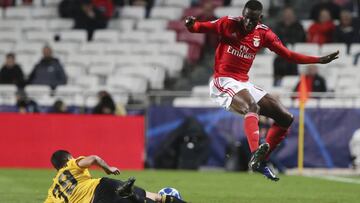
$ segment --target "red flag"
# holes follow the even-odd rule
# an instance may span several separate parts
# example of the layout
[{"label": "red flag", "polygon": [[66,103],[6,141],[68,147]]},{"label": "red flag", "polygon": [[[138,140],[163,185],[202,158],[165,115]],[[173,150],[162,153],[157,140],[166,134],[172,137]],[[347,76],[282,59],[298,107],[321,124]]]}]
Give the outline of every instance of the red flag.
[{"label": "red flag", "polygon": [[304,74],[301,74],[299,88],[299,94],[300,102],[305,103],[306,103],[307,100],[309,96],[309,92],[307,86],[306,78]]}]

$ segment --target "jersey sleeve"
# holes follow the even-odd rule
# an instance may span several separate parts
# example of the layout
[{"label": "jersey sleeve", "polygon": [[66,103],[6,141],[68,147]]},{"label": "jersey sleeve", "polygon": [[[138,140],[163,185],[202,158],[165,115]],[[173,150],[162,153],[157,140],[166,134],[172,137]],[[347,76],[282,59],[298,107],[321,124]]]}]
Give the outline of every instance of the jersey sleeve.
[{"label": "jersey sleeve", "polygon": [[213,21],[200,22],[196,21],[192,27],[188,27],[188,29],[190,32],[197,33],[214,33],[218,34],[222,33],[225,28],[228,17],[226,16]]},{"label": "jersey sleeve", "polygon": [[274,32],[269,29],[269,30],[266,31],[265,36],[265,42],[264,46],[268,48],[272,51],[289,61],[292,62],[299,64],[319,63],[319,57],[305,55],[298,53],[292,51],[285,47],[278,37]]},{"label": "jersey sleeve", "polygon": [[77,163],[78,163],[78,161],[86,157],[83,156],[82,156],[78,157],[79,158],[69,160],[67,164],[68,164],[68,167],[73,168],[80,170],[84,170],[84,168],[79,167]]}]

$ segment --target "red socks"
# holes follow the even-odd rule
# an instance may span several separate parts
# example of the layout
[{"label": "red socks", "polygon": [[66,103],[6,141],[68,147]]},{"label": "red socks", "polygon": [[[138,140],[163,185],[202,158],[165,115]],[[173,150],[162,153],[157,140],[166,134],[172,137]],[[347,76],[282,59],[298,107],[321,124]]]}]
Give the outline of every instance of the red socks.
[{"label": "red socks", "polygon": [[249,145],[251,152],[253,152],[257,150],[259,143],[259,123],[258,125],[259,119],[259,115],[255,113],[251,112],[250,112],[246,114],[244,118],[244,128],[245,132]]},{"label": "red socks", "polygon": [[280,126],[278,124],[274,123],[270,129],[268,131],[266,138],[266,142],[269,143],[270,147],[270,149],[268,153],[269,155],[286,136],[288,132],[288,129]]},{"label": "red socks", "polygon": [[[252,112],[245,114],[244,121],[244,126],[245,132],[249,145],[250,149],[252,153],[258,149],[259,143],[259,128],[258,121],[259,123],[259,118],[258,114]],[[280,126],[278,124],[274,123],[270,129],[269,129],[266,137],[266,141],[270,146],[270,148],[268,154],[269,154],[276,148],[278,144],[282,142],[287,135],[288,131],[288,129]]]}]

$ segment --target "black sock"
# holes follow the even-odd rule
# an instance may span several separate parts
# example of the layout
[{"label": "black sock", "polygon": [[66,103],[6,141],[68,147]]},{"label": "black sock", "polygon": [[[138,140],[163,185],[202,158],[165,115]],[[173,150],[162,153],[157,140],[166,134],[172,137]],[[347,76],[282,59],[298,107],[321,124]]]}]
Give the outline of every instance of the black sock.
[{"label": "black sock", "polygon": [[165,196],[166,195],[162,196],[162,200],[161,203],[186,203],[186,202],[175,197],[167,195]]},{"label": "black sock", "polygon": [[145,197],[140,196],[136,194],[134,194],[128,199],[130,199],[138,203],[145,203],[146,202]]}]

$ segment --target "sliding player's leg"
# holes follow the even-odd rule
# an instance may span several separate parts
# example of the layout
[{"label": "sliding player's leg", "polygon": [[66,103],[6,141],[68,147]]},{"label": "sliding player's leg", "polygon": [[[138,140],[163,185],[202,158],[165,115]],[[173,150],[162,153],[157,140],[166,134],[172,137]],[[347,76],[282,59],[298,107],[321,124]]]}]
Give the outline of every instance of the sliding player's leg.
[{"label": "sliding player's leg", "polygon": [[162,196],[156,193],[154,193],[146,191],[146,197],[149,199],[151,199],[155,201],[155,202],[162,203],[186,203],[186,202],[177,198],[173,196],[167,195],[162,195]]},{"label": "sliding player's leg", "polygon": [[141,188],[135,186],[133,194],[129,199],[137,203],[186,203],[185,201],[178,199],[177,198],[172,196],[166,195],[161,196],[160,194],[150,192],[146,191]]},{"label": "sliding player's leg", "polygon": [[131,195],[132,193],[132,190],[130,195],[129,193],[125,194],[124,192],[119,192],[119,188],[123,188],[120,190],[123,191],[127,190],[126,187],[122,187],[125,185],[131,185],[127,183],[129,181],[124,182],[122,181],[104,177],[105,178],[101,178],[99,185],[96,188],[94,193],[94,197],[92,203],[114,203],[118,202],[119,199],[125,199]]},{"label": "sliding player's leg", "polygon": [[129,202],[125,200],[129,200],[138,203],[185,203],[185,201],[183,201],[174,197],[166,195],[161,196],[160,194],[149,192],[139,187],[133,185],[136,179],[133,177],[131,177],[125,182],[118,181],[122,184],[121,185],[117,187],[116,192],[118,199],[117,203],[125,203]]},{"label": "sliding player's leg", "polygon": [[130,177],[126,182],[124,182],[116,188],[115,192],[118,196],[122,197],[126,197],[132,195],[134,187],[134,184],[136,180],[134,177]]}]

